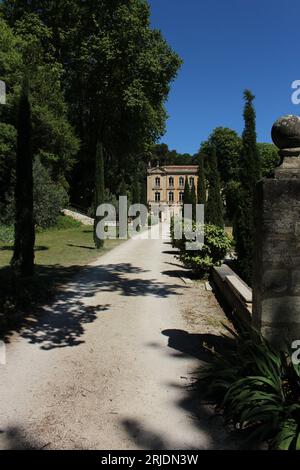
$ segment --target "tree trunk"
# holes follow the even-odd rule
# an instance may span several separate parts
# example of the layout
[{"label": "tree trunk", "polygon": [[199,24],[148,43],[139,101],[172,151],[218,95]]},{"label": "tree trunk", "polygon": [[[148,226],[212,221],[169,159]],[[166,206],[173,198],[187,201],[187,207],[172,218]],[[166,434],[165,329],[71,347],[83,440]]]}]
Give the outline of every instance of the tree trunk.
[{"label": "tree trunk", "polygon": [[31,109],[28,94],[28,86],[23,86],[22,94],[20,98],[17,129],[18,131],[17,146],[16,169],[15,203],[16,207],[15,220],[15,239],[14,252],[11,264],[17,276],[28,277],[34,275],[34,255],[35,233],[33,214],[33,191],[32,154],[31,139],[32,135],[31,116]]},{"label": "tree trunk", "polygon": [[102,217],[97,216],[96,214],[98,206],[104,203],[105,184],[104,179],[104,163],[103,146],[102,142],[98,141],[96,146],[95,165],[95,190],[94,205],[95,203],[94,212],[94,242],[97,249],[103,248],[104,241],[97,237],[96,229],[98,224],[101,220]]}]

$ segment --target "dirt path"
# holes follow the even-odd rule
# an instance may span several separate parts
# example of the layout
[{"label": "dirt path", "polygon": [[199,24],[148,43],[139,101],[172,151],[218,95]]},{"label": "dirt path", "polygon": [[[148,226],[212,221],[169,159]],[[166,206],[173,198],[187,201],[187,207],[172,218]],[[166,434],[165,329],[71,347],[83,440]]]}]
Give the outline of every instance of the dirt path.
[{"label": "dirt path", "polygon": [[219,322],[225,319],[212,293],[205,291],[203,284],[197,285],[186,284],[180,277],[182,271],[167,241],[149,241],[138,238],[121,245],[84,269],[58,298],[56,303],[45,310],[43,314],[19,335],[14,336],[7,348],[7,366],[0,366],[0,448],[91,449],[193,449],[232,448],[220,420],[213,418],[211,408],[203,406],[197,409],[200,419],[194,417],[195,405],[188,387],[201,357],[200,340],[212,340],[219,327]]}]

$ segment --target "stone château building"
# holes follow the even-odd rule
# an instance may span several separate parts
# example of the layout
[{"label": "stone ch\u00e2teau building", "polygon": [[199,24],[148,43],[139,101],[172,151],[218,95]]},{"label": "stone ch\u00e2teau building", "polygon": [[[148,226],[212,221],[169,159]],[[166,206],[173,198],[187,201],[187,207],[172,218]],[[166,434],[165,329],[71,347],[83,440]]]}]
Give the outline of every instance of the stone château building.
[{"label": "stone ch\u00e2teau building", "polygon": [[157,167],[151,167],[148,169],[147,184],[147,196],[148,206],[151,213],[153,212],[153,207],[157,208],[159,206],[167,208],[169,213],[179,214],[183,201],[185,181],[187,177],[191,188],[194,183],[197,192],[198,175],[198,166],[194,165],[179,166],[175,165],[169,166],[161,166],[157,165]]}]

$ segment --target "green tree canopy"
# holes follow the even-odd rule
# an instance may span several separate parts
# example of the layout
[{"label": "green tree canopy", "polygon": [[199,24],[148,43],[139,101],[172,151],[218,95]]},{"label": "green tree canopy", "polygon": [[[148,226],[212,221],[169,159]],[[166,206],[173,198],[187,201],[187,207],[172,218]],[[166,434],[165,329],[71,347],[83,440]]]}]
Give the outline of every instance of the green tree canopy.
[{"label": "green tree canopy", "polygon": [[224,185],[230,181],[238,179],[239,166],[239,162],[241,150],[241,139],[234,130],[224,127],[217,127],[211,134],[206,142],[202,143],[200,150],[203,154],[211,155],[214,147],[216,152],[218,168],[222,185]]},{"label": "green tree canopy", "polygon": [[[7,105],[1,107],[0,112],[2,131],[0,135],[1,167],[5,169],[6,174],[10,173],[9,179],[13,178],[13,171],[15,163],[15,142],[11,139],[16,138],[16,116],[22,81],[22,77],[25,72],[30,81],[31,110],[33,131],[32,144],[33,155],[38,155],[49,170],[52,177],[67,188],[66,179],[74,163],[74,158],[79,148],[78,140],[75,136],[71,126],[68,121],[67,107],[63,97],[61,79],[61,66],[45,53],[43,48],[44,41],[48,40],[50,34],[48,30],[36,15],[31,14],[25,16],[15,24],[14,29],[10,28],[4,20],[0,18],[0,61],[1,79],[7,84]],[[1,198],[6,189],[1,184]],[[10,138],[9,148],[7,144],[8,131]]]},{"label": "green tree canopy", "polygon": [[89,203],[92,197],[93,165],[88,163],[95,159],[96,144],[99,139],[103,144],[107,180],[111,190],[116,189],[121,182],[116,178],[111,178],[111,174],[121,174],[130,159],[136,160],[137,156],[151,147],[164,132],[166,116],[164,104],[169,92],[170,83],[175,77],[181,63],[179,57],[174,53],[158,31],[150,27],[150,6],[143,0],[85,0],[69,0],[62,2],[37,1],[26,2],[5,0],[3,9],[7,19],[13,25],[28,12],[36,14],[50,33],[49,37],[44,42],[48,54],[52,54],[63,69],[65,96],[69,105],[69,114],[81,141],[79,161],[76,165],[72,181],[73,197]]},{"label": "green tree canopy", "polygon": [[269,177],[273,176],[275,168],[279,165],[280,161],[280,157],[279,156],[277,147],[273,144],[269,143],[258,143],[257,148],[260,160],[261,166],[261,172],[263,177]]},{"label": "green tree canopy", "polygon": [[153,146],[150,156],[149,160],[152,166],[156,166],[158,161],[161,166],[168,165],[197,165],[197,156],[194,156],[187,153],[183,154],[178,153],[176,150],[170,150],[167,144],[161,143],[162,144],[157,144]]}]

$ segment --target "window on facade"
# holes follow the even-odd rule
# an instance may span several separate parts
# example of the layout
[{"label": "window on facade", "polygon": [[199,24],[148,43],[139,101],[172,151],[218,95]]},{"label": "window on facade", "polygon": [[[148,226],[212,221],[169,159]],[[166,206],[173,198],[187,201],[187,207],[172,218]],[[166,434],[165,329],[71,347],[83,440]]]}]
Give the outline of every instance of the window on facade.
[{"label": "window on facade", "polygon": [[174,178],[173,177],[169,177],[169,187],[174,187]]},{"label": "window on facade", "polygon": [[182,202],[183,202],[184,198],[184,192],[180,192],[179,195],[179,201]]},{"label": "window on facade", "polygon": [[189,182],[190,186],[192,187],[194,183],[194,178],[192,177],[190,177]]},{"label": "window on facade", "polygon": [[155,202],[160,202],[160,192],[156,192],[155,195]]},{"label": "window on facade", "polygon": [[179,180],[179,185],[180,187],[184,187],[184,177],[180,177]]},{"label": "window on facade", "polygon": [[169,192],[169,202],[174,202],[174,193],[173,192]]},{"label": "window on facade", "polygon": [[155,185],[156,187],[160,187],[160,179],[161,178],[157,177],[155,179]]}]

